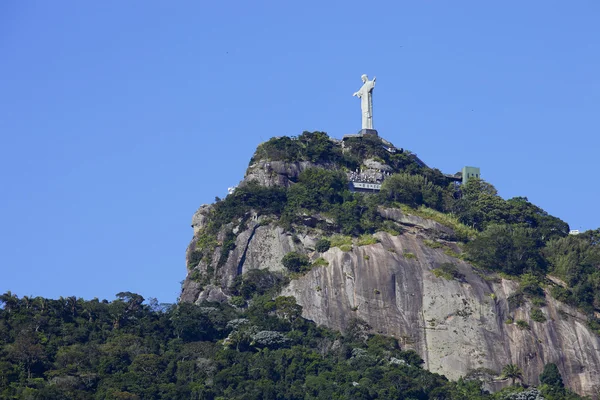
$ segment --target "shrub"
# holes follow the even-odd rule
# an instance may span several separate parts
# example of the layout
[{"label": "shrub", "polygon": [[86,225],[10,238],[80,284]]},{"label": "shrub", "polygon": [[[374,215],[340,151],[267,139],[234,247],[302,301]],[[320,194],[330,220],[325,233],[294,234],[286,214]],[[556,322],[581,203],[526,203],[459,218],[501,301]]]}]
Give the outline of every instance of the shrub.
[{"label": "shrub", "polygon": [[499,270],[510,275],[518,275],[526,271],[544,271],[545,265],[540,253],[540,249],[543,244],[534,229],[519,226],[505,225],[491,225],[476,238],[464,246],[469,258],[482,267],[494,270]]},{"label": "shrub", "polygon": [[204,283],[207,277],[203,276],[205,275],[197,269],[193,269],[188,277],[191,281],[194,281],[200,283]]},{"label": "shrub", "polygon": [[191,269],[198,265],[203,258],[203,253],[200,251],[193,251],[189,253],[188,260],[188,269]]},{"label": "shrub", "polygon": [[312,264],[313,267],[318,266],[327,266],[329,265],[328,261],[321,257],[320,257],[316,259]]},{"label": "shrub", "polygon": [[443,189],[429,181],[424,175],[412,175],[403,173],[393,175],[384,181],[381,190],[381,196],[392,202],[399,202],[414,207],[421,205],[425,205],[435,209],[441,209],[443,201]]},{"label": "shrub", "polygon": [[524,304],[524,297],[522,292],[518,291],[509,296],[507,300],[509,305],[509,309],[512,311],[520,307]]},{"label": "shrub", "polygon": [[335,235],[331,237],[330,242],[331,247],[340,247],[346,245],[352,245],[352,238],[349,236],[339,235]]},{"label": "shrub", "polygon": [[520,287],[524,294],[530,297],[544,297],[544,292],[540,285],[540,280],[535,274],[527,273],[520,276]]},{"label": "shrub", "polygon": [[434,249],[443,248],[444,246],[444,245],[438,242],[431,240],[427,240],[429,239],[423,241],[423,243],[427,246]]},{"label": "shrub", "polygon": [[517,320],[516,323],[517,327],[521,330],[529,330],[530,328],[529,324],[526,321],[522,320]]},{"label": "shrub", "polygon": [[276,293],[286,282],[286,280],[281,272],[273,272],[266,269],[252,269],[242,275],[236,277],[231,288],[230,288],[235,295],[241,296],[245,299],[251,299],[255,294],[259,296],[268,293]]},{"label": "shrub", "polygon": [[413,253],[409,252],[404,252],[403,255],[406,259],[416,259],[416,257]]},{"label": "shrub", "polygon": [[296,138],[291,138],[286,136],[273,138],[259,146],[251,161],[253,163],[261,159],[295,162],[301,161],[322,162],[332,162],[341,161],[343,157],[340,149],[336,147],[326,133],[317,131],[313,132],[305,131]]},{"label": "shrub", "polygon": [[383,231],[388,233],[393,236],[397,236],[401,234],[401,229],[399,225],[392,221],[387,220],[385,221],[384,221],[380,228]]},{"label": "shrub", "polygon": [[455,233],[458,240],[466,242],[478,235],[478,231],[461,223],[457,217],[451,214],[447,214],[424,206],[414,209],[407,206],[402,207],[402,209],[405,213],[433,220],[452,229]]},{"label": "shrub", "polygon": [[545,299],[542,297],[536,297],[531,299],[531,303],[535,306],[538,307],[542,307],[546,305]]},{"label": "shrub", "polygon": [[289,212],[295,212],[303,209],[321,211],[330,211],[334,205],[341,204],[348,189],[347,178],[344,172],[328,170],[321,168],[308,168],[301,172],[298,178],[298,183],[290,187],[288,191],[288,200],[286,208]]},{"label": "shrub", "polygon": [[464,274],[460,273],[457,268],[455,264],[451,263],[442,263],[439,267],[433,270],[432,271],[436,277],[444,278],[448,280],[452,280],[457,279],[455,280],[463,281],[465,277]]},{"label": "shrub", "polygon": [[246,303],[245,299],[241,296],[232,296],[229,301],[230,304],[237,307],[241,307],[245,306]]},{"label": "shrub", "polygon": [[232,251],[235,247],[236,236],[232,231],[228,231],[225,236],[221,249],[220,253],[220,257],[218,262],[217,267],[223,266],[226,262],[229,256],[230,251]]},{"label": "shrub", "polygon": [[357,243],[358,246],[372,245],[378,243],[378,241],[373,235],[367,234],[363,234],[358,238]]},{"label": "shrub", "polygon": [[547,363],[544,367],[542,374],[539,377],[541,383],[558,388],[563,388],[564,384],[560,373],[556,364],[552,363]]},{"label": "shrub", "polygon": [[348,252],[352,250],[352,245],[342,245],[338,247],[340,248],[340,250],[344,252]]},{"label": "shrub", "polygon": [[322,238],[317,241],[315,245],[315,250],[320,253],[326,252],[330,248],[331,244],[331,243],[328,239],[324,238]]},{"label": "shrub", "polygon": [[310,264],[310,260],[306,255],[295,252],[290,252],[283,257],[282,262],[285,268],[292,272],[300,272],[305,271]]},{"label": "shrub", "polygon": [[540,322],[541,323],[546,322],[547,319],[544,313],[538,308],[533,308],[531,311],[531,319],[536,322]]},{"label": "shrub", "polygon": [[464,259],[464,257],[463,255],[458,253],[451,249],[451,248],[448,247],[444,249],[444,254],[445,254],[451,257],[459,259]]}]

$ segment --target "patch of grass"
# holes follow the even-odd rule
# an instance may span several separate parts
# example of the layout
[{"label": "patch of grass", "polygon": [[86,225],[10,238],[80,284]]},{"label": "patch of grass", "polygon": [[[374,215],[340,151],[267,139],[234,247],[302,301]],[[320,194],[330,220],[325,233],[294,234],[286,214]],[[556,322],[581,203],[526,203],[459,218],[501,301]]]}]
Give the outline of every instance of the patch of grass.
[{"label": "patch of grass", "polygon": [[427,246],[434,249],[442,248],[446,247],[443,244],[432,240],[424,240],[423,243]]},{"label": "patch of grass", "polygon": [[204,283],[205,277],[199,270],[195,269],[194,270],[193,269],[187,278],[191,280],[200,283]]},{"label": "patch of grass", "polygon": [[449,263],[443,263],[437,268],[432,270],[434,275],[439,278],[443,278],[447,280],[452,280],[457,279],[455,280],[463,281],[465,277],[464,274],[460,273],[457,268],[455,264]]},{"label": "patch of grass", "polygon": [[447,246],[444,250],[444,254],[445,254],[451,257],[459,259],[464,259],[464,255],[460,253],[455,252],[454,250],[448,247]]},{"label": "patch of grass", "polygon": [[373,235],[367,234],[362,234],[357,240],[357,246],[373,245],[379,242],[377,238],[376,239]]},{"label": "patch of grass", "polygon": [[383,226],[379,229],[382,231],[386,232],[391,235],[394,236],[398,236],[402,233],[401,229],[397,224],[392,221],[390,221],[386,220],[385,222],[384,220]]},{"label": "patch of grass", "polygon": [[541,297],[535,297],[531,299],[531,302],[534,306],[539,307],[544,307],[546,304],[545,298]]},{"label": "patch of grass", "polygon": [[411,259],[412,261],[412,259],[416,260],[417,257],[412,253],[410,252],[404,252],[403,255],[406,259]]},{"label": "patch of grass", "polygon": [[530,326],[529,325],[526,321],[522,320],[517,320],[516,323],[517,327],[521,330],[530,330]]},{"label": "patch of grass", "polygon": [[226,262],[229,256],[229,254],[236,246],[235,242],[236,240],[236,236],[232,231],[228,231],[225,236],[221,248],[219,260],[217,264],[217,268],[222,267]]},{"label": "patch of grass", "polygon": [[454,230],[455,233],[460,241],[466,242],[476,237],[478,233],[476,230],[461,223],[456,216],[450,214],[446,214],[436,210],[423,206],[419,207],[418,209],[414,209],[404,204],[400,204],[399,207],[405,213],[433,220]]},{"label": "patch of grass", "polygon": [[352,245],[350,244],[348,245],[343,245],[339,246],[340,250],[344,252],[348,252],[352,250]]},{"label": "patch of grass", "polygon": [[369,255],[365,255],[362,257],[366,260],[369,260],[370,259]]},{"label": "patch of grass", "polygon": [[318,257],[312,264],[312,267],[323,266],[328,266],[329,264],[329,262],[322,257]]},{"label": "patch of grass", "polygon": [[330,246],[333,247],[339,247],[347,245],[352,245],[352,237],[348,236],[340,235],[333,235],[330,239]]},{"label": "patch of grass", "polygon": [[536,322],[542,323],[547,321],[547,319],[544,313],[538,308],[533,308],[531,311],[531,319]]},{"label": "patch of grass", "polygon": [[509,310],[514,310],[520,307],[524,304],[525,300],[524,299],[523,293],[519,291],[517,291],[509,296],[507,300],[509,305]]},{"label": "patch of grass", "polygon": [[215,235],[204,233],[198,236],[194,249],[190,256],[190,264],[192,264],[192,267],[198,264],[202,260],[210,264],[214,251],[219,244]]},{"label": "patch of grass", "polygon": [[508,317],[505,321],[505,324],[509,325],[514,323],[514,319],[512,317]]}]

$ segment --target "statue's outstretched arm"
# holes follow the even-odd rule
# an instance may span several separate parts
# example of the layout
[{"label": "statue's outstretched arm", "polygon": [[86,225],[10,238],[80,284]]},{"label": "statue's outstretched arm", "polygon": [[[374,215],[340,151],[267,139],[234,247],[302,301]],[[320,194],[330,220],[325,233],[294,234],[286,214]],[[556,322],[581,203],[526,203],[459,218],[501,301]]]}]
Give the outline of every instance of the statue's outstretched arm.
[{"label": "statue's outstretched arm", "polygon": [[352,95],[355,96],[356,96],[360,98],[361,97],[361,93],[360,92],[356,92]]}]

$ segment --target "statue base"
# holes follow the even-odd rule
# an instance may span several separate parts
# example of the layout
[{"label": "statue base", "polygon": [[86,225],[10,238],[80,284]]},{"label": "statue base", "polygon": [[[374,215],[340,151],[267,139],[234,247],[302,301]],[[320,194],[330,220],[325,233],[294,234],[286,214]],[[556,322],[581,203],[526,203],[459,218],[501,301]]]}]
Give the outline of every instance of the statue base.
[{"label": "statue base", "polygon": [[359,131],[359,135],[371,135],[378,136],[378,134],[377,130],[373,129],[362,129]]}]

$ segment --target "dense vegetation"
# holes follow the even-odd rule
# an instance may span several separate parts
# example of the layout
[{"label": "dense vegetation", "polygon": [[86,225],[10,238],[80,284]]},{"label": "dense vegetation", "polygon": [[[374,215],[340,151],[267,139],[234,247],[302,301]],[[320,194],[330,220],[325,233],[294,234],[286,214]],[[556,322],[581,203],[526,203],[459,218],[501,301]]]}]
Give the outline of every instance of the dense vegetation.
[{"label": "dense vegetation", "polygon": [[[240,282],[240,292],[253,297],[250,308],[243,310],[217,303],[161,305],[130,292],[119,293],[114,301],[86,301],[72,297],[55,300],[22,297],[7,292],[0,298],[0,398],[5,399],[347,399],[502,399],[506,391],[495,396],[484,393],[478,380],[463,380],[453,382],[421,368],[422,361],[415,352],[401,349],[395,339],[368,334],[368,326],[359,320],[354,320],[343,334],[332,332],[300,317],[301,309],[291,297],[271,297],[279,279],[264,271],[248,278],[249,293]],[[565,393],[559,371],[549,366],[543,381],[547,392]]]}]

